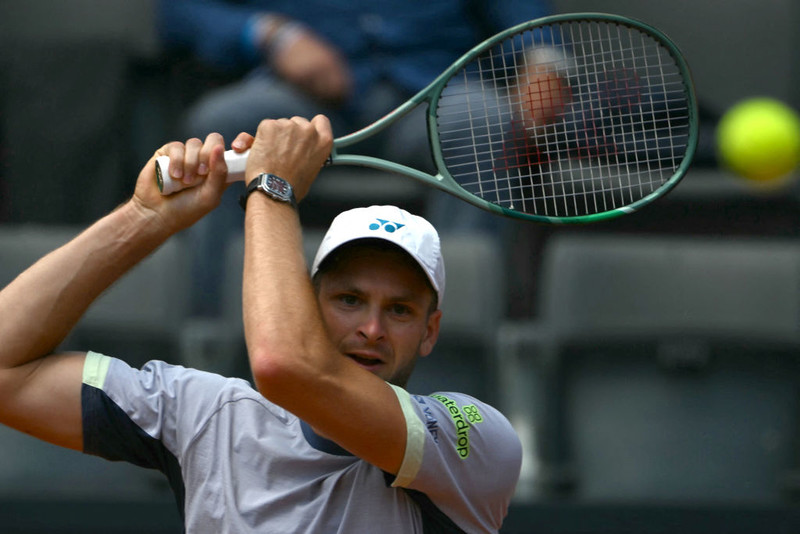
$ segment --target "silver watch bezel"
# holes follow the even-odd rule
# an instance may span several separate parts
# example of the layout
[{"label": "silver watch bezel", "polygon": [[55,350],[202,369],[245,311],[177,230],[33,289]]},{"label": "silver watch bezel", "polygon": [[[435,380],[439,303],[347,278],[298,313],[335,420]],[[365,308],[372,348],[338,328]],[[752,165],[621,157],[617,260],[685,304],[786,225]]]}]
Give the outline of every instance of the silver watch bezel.
[{"label": "silver watch bezel", "polygon": [[[284,179],[276,175],[268,173],[263,173],[258,176],[257,189],[259,189],[272,198],[286,203],[294,204],[294,199],[292,186]],[[282,189],[277,189],[273,186],[276,182],[282,185]]]}]

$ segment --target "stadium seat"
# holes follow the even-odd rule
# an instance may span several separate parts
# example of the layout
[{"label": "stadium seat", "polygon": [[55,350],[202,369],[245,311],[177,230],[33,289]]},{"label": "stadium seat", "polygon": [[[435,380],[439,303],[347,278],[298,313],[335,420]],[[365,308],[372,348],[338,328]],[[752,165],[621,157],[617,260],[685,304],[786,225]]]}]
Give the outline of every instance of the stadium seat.
[{"label": "stadium seat", "polygon": [[[62,345],[64,349],[93,349],[120,357],[135,365],[150,353],[145,349],[147,342],[158,341],[165,342],[170,335],[175,340],[168,344],[176,347],[180,322],[178,299],[186,300],[184,295],[178,295],[181,284],[174,283],[179,277],[176,268],[181,256],[176,242],[170,241],[101,296]],[[40,441],[20,432],[0,425],[0,455],[7,460],[0,462],[0,498],[5,499],[102,499],[107,500],[130,499],[142,502],[172,500],[166,481],[157,473],[127,464],[106,462]],[[81,228],[74,226],[0,224],[0,287],[4,287],[29,266],[46,254],[62,245],[78,234]],[[170,354],[158,354],[166,359]]]},{"label": "stadium seat", "polygon": [[11,224],[1,224],[0,229],[0,287],[4,287],[23,271],[43,256],[67,242],[81,231],[81,227],[69,225],[12,224]]},{"label": "stadium seat", "polygon": [[152,254],[120,279],[95,301],[73,331],[73,342],[78,348],[94,350],[118,357],[137,367],[152,359],[159,359],[178,364],[181,331],[188,314],[188,296],[189,286],[187,257],[181,239],[173,238],[166,242]]},{"label": "stadium seat", "polygon": [[83,228],[77,225],[52,225],[35,223],[37,224],[0,224],[0,287],[4,287],[26,269],[42,257],[64,244],[77,235]]},{"label": "stadium seat", "polygon": [[496,336],[503,409],[521,433],[527,454],[517,498],[521,500],[555,494],[597,501],[648,502],[775,502],[798,497],[795,478],[798,422],[797,388],[800,383],[800,245],[792,240],[560,234],[549,242],[543,263],[538,319],[504,323]]},{"label": "stadium seat", "polygon": [[[180,331],[187,312],[188,278],[181,274],[186,272],[186,256],[180,239],[171,239],[114,284],[93,303],[62,345],[63,349],[93,350],[122,358],[136,367],[153,358],[176,361]],[[7,224],[0,227],[0,284],[5,285],[39,258],[65,243],[81,231],[81,227],[70,225],[45,225]]]}]

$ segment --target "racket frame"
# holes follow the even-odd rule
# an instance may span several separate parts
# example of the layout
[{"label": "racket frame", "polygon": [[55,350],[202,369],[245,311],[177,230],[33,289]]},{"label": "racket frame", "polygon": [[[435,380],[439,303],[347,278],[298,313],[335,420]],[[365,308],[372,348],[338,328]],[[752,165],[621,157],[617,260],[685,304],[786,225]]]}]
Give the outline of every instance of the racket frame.
[{"label": "racket frame", "polygon": [[[407,176],[453,195],[478,207],[503,216],[552,224],[576,223],[580,224],[600,221],[631,213],[667,194],[683,177],[690,167],[697,147],[699,129],[696,97],[689,67],[677,45],[661,31],[641,21],[614,14],[588,12],[553,15],[532,20],[509,28],[487,39],[474,47],[460,58],[434,80],[405,103],[370,125],[353,133],[336,139],[329,164],[362,166]],[[492,47],[514,35],[548,25],[576,22],[601,22],[618,24],[630,27],[652,36],[665,47],[674,60],[683,81],[688,105],[689,128],[687,146],[682,160],[672,177],[654,191],[630,204],[603,212],[585,215],[560,217],[526,213],[508,209],[465,191],[447,171],[440,143],[436,112],[438,100],[447,84],[461,69]],[[427,127],[431,152],[438,173],[433,175],[405,165],[375,157],[355,154],[339,153],[339,149],[353,145],[383,130],[421,105],[427,103]]]}]

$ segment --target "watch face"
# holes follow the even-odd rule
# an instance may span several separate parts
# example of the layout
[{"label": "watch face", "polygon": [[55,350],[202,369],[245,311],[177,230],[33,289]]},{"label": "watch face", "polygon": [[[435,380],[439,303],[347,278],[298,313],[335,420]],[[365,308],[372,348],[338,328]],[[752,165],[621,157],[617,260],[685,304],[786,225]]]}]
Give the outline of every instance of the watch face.
[{"label": "watch face", "polygon": [[291,188],[289,184],[284,180],[272,175],[267,175],[266,185],[267,189],[277,194],[285,199],[289,199],[291,194]]}]

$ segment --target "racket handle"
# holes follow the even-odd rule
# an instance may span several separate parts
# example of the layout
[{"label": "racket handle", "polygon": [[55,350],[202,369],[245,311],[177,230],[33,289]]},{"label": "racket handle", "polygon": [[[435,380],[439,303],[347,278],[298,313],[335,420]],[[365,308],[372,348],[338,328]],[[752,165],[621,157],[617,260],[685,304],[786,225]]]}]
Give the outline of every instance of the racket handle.
[{"label": "racket handle", "polygon": [[[159,189],[163,195],[169,195],[191,186],[187,186],[180,180],[174,179],[170,176],[168,171],[170,159],[169,156],[161,156],[156,159],[156,178]],[[245,175],[246,161],[250,150],[240,153],[232,150],[229,150],[224,153],[224,158],[228,168],[227,182],[242,181],[245,179]]]}]

